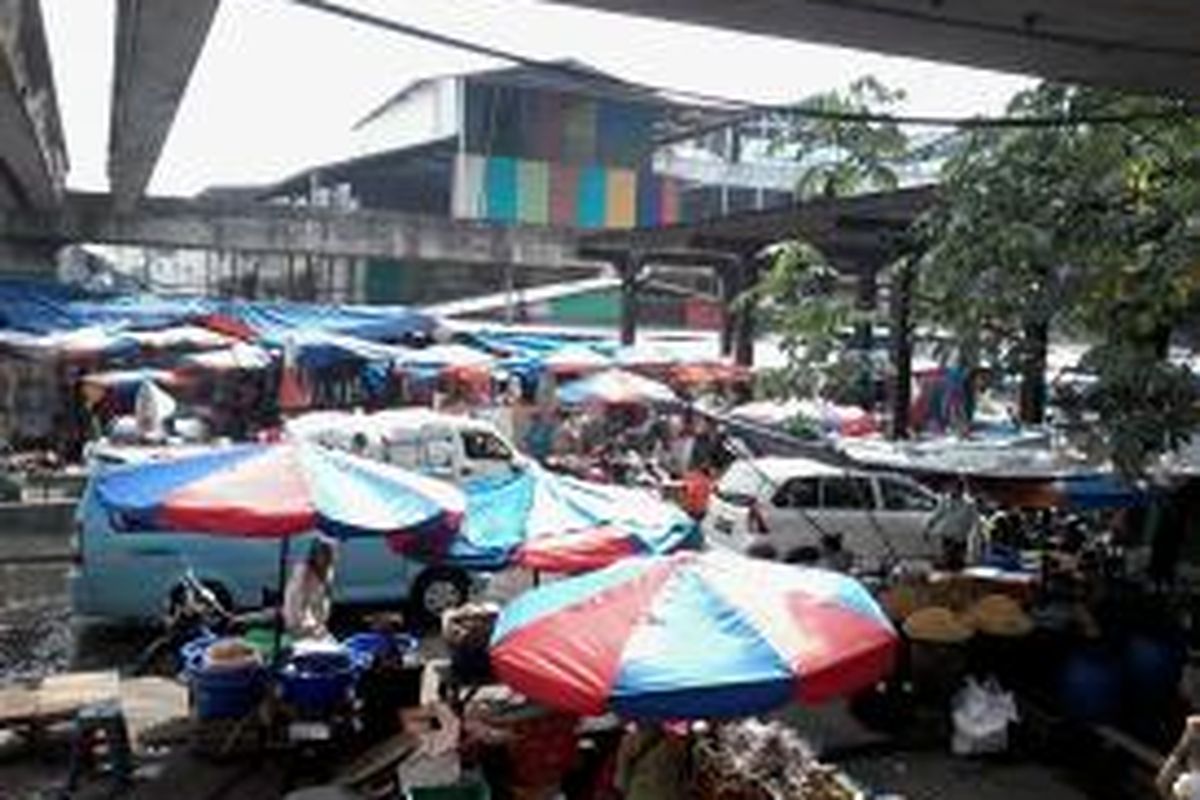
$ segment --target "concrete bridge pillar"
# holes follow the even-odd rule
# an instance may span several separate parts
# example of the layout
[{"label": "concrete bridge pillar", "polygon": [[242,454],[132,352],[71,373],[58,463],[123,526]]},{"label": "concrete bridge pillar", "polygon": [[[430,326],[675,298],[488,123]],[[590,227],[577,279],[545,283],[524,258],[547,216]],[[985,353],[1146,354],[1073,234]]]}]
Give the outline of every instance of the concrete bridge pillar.
[{"label": "concrete bridge pillar", "polygon": [[[727,309],[727,314],[732,312],[733,322],[732,332],[734,360],[736,364],[749,367],[754,365],[754,345],[757,329],[755,316],[757,310],[754,303],[745,302],[732,310]],[[747,254],[742,257],[736,270],[738,290],[735,296],[739,297],[757,284],[762,264],[755,254]]]}]

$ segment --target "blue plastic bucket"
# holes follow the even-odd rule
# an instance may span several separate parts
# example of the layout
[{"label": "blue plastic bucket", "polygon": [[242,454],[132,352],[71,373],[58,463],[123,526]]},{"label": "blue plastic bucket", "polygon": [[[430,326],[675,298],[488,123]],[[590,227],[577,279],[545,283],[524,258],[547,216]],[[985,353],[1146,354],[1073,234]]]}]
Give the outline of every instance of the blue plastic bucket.
[{"label": "blue plastic bucket", "polygon": [[256,709],[261,700],[265,683],[263,670],[259,664],[233,667],[204,667],[202,651],[199,657],[190,664],[187,672],[192,692],[195,714],[198,719],[204,720],[244,718]]},{"label": "blue plastic bucket", "polygon": [[277,675],[280,699],[305,714],[322,715],[334,709],[349,699],[358,673],[354,661],[347,651],[334,653],[313,653],[293,655],[279,670]]},{"label": "blue plastic bucket", "polygon": [[1174,696],[1181,679],[1187,651],[1181,645],[1166,638],[1146,635],[1134,635],[1125,641],[1122,648],[1122,669],[1126,702],[1133,707],[1145,709],[1160,706]]},{"label": "blue plastic bucket", "polygon": [[1062,708],[1068,717],[1076,720],[1095,723],[1112,721],[1119,713],[1121,694],[1121,671],[1119,662],[1111,655],[1099,649],[1086,649],[1068,655],[1062,666],[1059,683],[1059,696]]},{"label": "blue plastic bucket", "polygon": [[401,656],[416,649],[419,645],[415,638],[403,634],[393,635],[371,632],[365,632],[352,635],[341,642],[348,652],[357,669],[368,669],[376,658],[390,654]]}]

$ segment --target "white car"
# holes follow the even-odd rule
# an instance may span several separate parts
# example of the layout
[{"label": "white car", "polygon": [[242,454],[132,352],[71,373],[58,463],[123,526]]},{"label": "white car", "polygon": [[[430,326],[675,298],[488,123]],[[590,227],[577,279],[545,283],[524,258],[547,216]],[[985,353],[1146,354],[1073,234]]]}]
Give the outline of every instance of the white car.
[{"label": "white car", "polygon": [[871,572],[904,561],[934,561],[942,555],[942,535],[931,532],[944,506],[939,496],[909,478],[900,475],[849,470],[806,459],[770,457],[738,461],[731,465],[717,484],[702,526],[707,543],[746,552],[757,548],[789,561],[813,561],[819,556],[823,534],[839,536],[844,550],[853,556],[855,568]]}]

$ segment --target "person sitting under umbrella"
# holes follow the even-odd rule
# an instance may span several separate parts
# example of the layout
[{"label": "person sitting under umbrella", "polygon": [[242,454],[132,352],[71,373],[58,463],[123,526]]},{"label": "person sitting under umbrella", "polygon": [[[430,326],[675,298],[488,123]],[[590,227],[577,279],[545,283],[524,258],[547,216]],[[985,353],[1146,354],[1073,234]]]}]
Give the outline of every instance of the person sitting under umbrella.
[{"label": "person sitting under umbrella", "polygon": [[284,622],[287,632],[296,639],[307,638],[325,638],[329,636],[327,627],[331,608],[330,588],[332,584],[335,553],[333,545],[320,537],[312,542],[305,560],[297,565],[290,578],[285,591],[283,611]]}]

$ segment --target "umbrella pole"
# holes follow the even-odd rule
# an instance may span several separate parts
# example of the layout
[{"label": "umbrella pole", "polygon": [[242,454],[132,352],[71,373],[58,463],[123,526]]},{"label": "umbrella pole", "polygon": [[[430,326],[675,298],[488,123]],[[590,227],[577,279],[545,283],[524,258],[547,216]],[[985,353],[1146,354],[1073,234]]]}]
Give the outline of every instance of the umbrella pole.
[{"label": "umbrella pole", "polygon": [[291,536],[282,536],[280,545],[277,578],[277,599],[274,620],[274,643],[272,657],[272,664],[279,663],[284,624],[284,603],[286,590],[287,572],[287,564],[290,541]]}]

